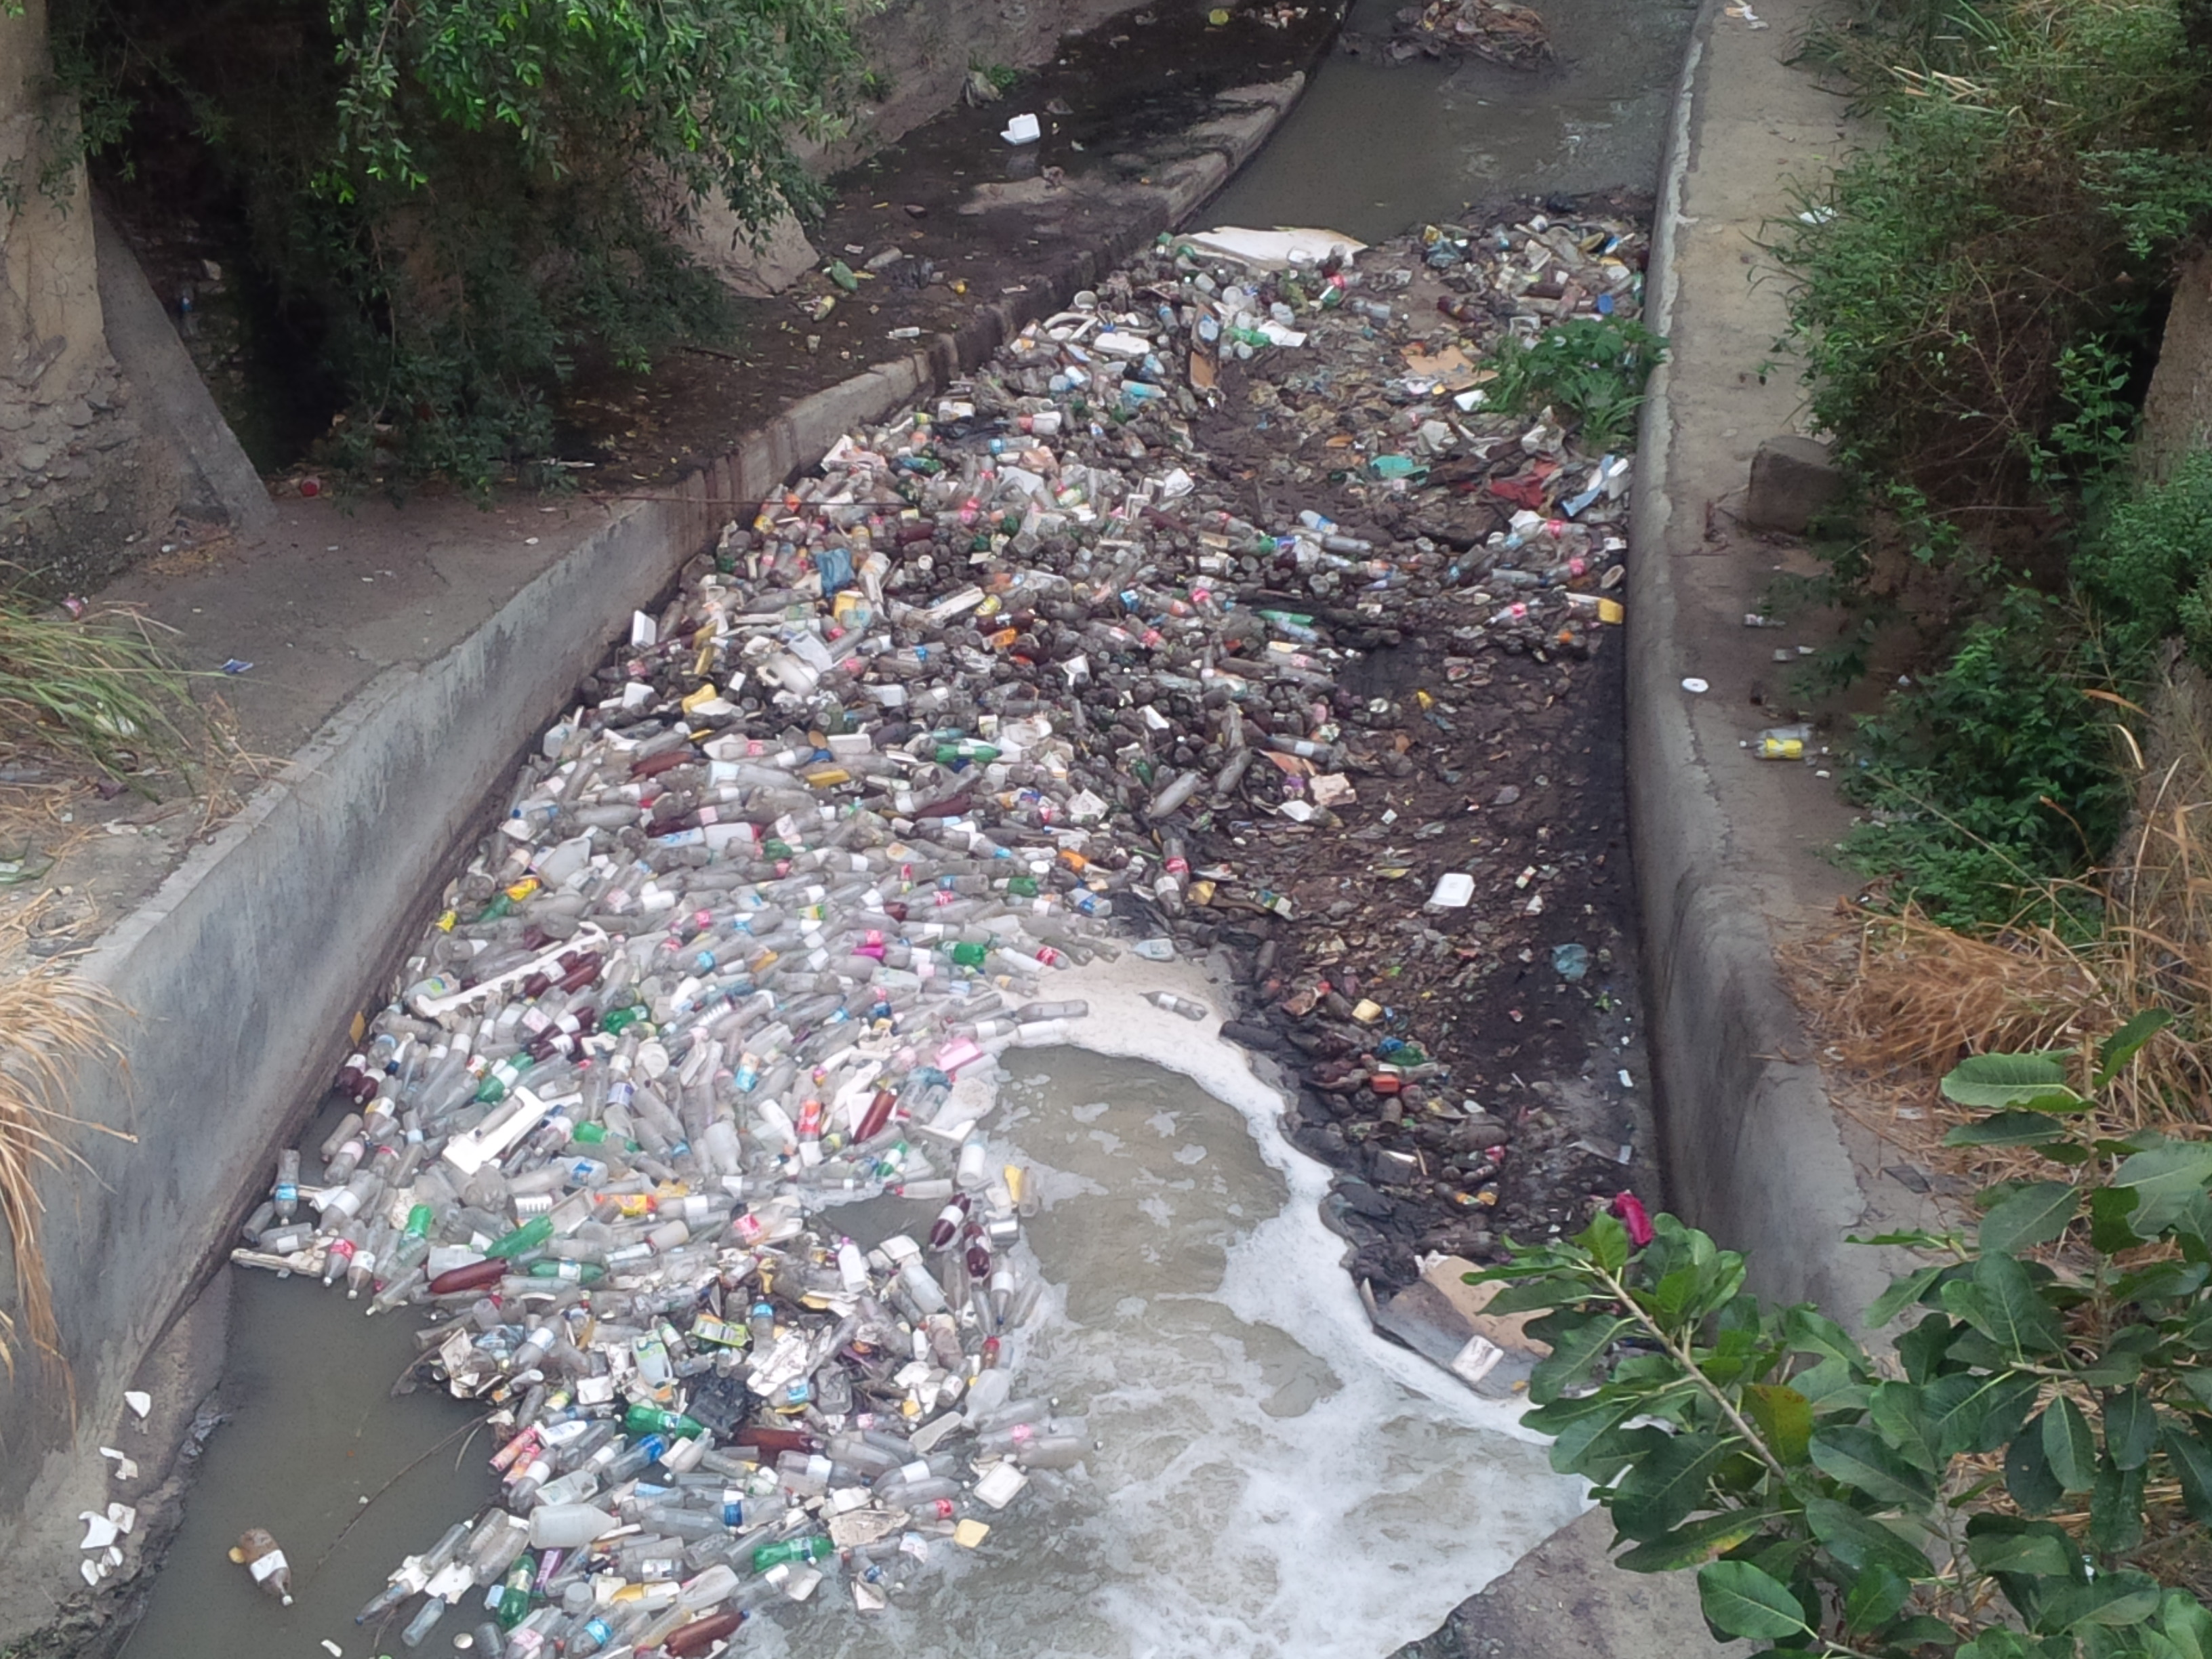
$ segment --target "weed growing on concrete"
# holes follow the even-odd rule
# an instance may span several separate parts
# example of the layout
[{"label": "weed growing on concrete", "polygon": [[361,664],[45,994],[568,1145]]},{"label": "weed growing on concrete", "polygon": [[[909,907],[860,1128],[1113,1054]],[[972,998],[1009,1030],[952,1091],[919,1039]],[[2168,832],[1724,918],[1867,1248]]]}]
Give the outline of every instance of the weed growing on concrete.
[{"label": "weed growing on concrete", "polygon": [[2054,884],[2040,908],[2044,916],[2094,917],[2094,928],[2024,923],[1989,939],[1959,933],[1915,907],[1863,924],[1849,960],[1822,971],[1805,999],[1823,1038],[1848,1066],[1886,1075],[1917,1068],[1937,1073],[1972,1052],[2071,1045],[2142,1009],[2164,1010],[2172,1019],[2099,1098],[2114,1134],[2149,1127],[2199,1128],[2212,1115],[2212,688],[2191,665],[2175,665],[2149,695],[2149,717],[2132,716],[2142,736],[2126,744],[2133,798],[2114,858],[2076,882]]}]

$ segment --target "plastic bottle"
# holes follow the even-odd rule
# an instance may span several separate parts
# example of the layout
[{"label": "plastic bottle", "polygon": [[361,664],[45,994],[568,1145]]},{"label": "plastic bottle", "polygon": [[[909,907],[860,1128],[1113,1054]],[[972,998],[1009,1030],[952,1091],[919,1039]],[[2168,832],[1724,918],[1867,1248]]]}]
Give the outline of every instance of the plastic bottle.
[{"label": "plastic bottle", "polygon": [[603,1509],[583,1503],[542,1504],[530,1516],[527,1532],[528,1546],[536,1549],[577,1549],[612,1531],[619,1524],[615,1516]]},{"label": "plastic bottle", "polygon": [[827,1537],[814,1535],[764,1544],[754,1549],[750,1559],[754,1572],[763,1572],[776,1565],[789,1563],[809,1564],[823,1559],[834,1553],[835,1547]]}]

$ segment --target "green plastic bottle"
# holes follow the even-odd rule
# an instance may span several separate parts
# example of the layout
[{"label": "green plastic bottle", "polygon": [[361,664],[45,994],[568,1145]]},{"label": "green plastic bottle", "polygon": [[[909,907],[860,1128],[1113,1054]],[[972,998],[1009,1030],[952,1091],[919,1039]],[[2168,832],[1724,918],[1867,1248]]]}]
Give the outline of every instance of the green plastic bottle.
[{"label": "green plastic bottle", "polygon": [[696,1438],[706,1432],[704,1425],[682,1413],[660,1408],[644,1402],[629,1405],[623,1421],[625,1432],[634,1437],[659,1433],[683,1438]]},{"label": "green plastic bottle", "polygon": [[473,1098],[479,1103],[495,1103],[501,1102],[535,1064],[534,1058],[526,1051],[507,1057],[491,1066],[478,1086]]},{"label": "green plastic bottle", "polygon": [[1006,890],[1012,896],[1033,897],[1040,893],[1039,884],[1035,878],[1025,876],[1015,876],[1007,880]]},{"label": "green plastic bottle", "polygon": [[957,761],[968,760],[988,763],[999,758],[1000,751],[996,746],[971,738],[963,738],[957,741],[939,744],[934,750],[934,759],[939,765],[949,765]]},{"label": "green plastic bottle", "polygon": [[945,947],[947,954],[955,963],[971,968],[983,967],[988,956],[987,947],[980,944],[963,941],[953,941]]},{"label": "green plastic bottle", "polygon": [[532,1600],[532,1590],[537,1571],[536,1559],[527,1551],[516,1560],[496,1589],[486,1599],[494,1619],[502,1630],[513,1632],[529,1613]]},{"label": "green plastic bottle", "polygon": [[758,1573],[781,1564],[795,1562],[810,1564],[824,1559],[833,1553],[835,1547],[827,1537],[811,1536],[766,1544],[755,1548],[752,1557],[753,1570]]},{"label": "green plastic bottle", "polygon": [[553,1223],[550,1215],[535,1218],[488,1246],[484,1254],[489,1258],[510,1260],[526,1254],[543,1245],[553,1234]]},{"label": "green plastic bottle", "polygon": [[[610,1132],[603,1123],[589,1122],[574,1126],[570,1132],[572,1141],[593,1146],[608,1143],[611,1139]],[[619,1144],[626,1151],[635,1152],[642,1150],[641,1144],[634,1139],[624,1139]]]}]

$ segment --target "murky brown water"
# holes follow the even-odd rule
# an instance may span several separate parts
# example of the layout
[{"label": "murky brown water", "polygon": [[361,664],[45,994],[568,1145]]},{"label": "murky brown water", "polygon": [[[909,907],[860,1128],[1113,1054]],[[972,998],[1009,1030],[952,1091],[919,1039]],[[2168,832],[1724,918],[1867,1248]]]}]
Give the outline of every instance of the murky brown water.
[{"label": "murky brown water", "polygon": [[[1559,63],[1549,70],[1520,73],[1474,59],[1455,66],[1421,59],[1395,66],[1338,53],[1323,61],[1306,94],[1260,155],[1201,213],[1212,224],[1320,224],[1371,241],[1457,214],[1463,204],[1524,194],[1576,194],[1618,188],[1647,192],[1656,186],[1662,131],[1697,5],[1679,0],[1532,0],[1548,24]],[[1345,27],[1378,41],[1387,36],[1398,0],[1357,0]]]},{"label": "murky brown water", "polygon": [[[1239,1111],[1158,1066],[1062,1049],[1016,1055],[995,1126],[1040,1173],[1044,1205],[1027,1234],[1054,1295],[1018,1357],[1023,1383],[1087,1416],[1100,1448],[1085,1470],[1039,1477],[980,1550],[915,1578],[888,1613],[863,1620],[840,1603],[772,1611],[746,1629],[746,1651],[858,1659],[956,1652],[976,1659],[1332,1659],[1385,1652],[1432,1629],[1454,1604],[1580,1507],[1573,1487],[1547,1474],[1541,1449],[1510,1432],[1505,1413],[1370,1334],[1312,1206],[1322,1174]],[[466,1436],[471,1410],[436,1395],[390,1401],[386,1388],[412,1352],[409,1321],[372,1320],[317,1284],[249,1274],[239,1288],[227,1391],[235,1417],[211,1442],[171,1559],[126,1652],[130,1659],[312,1658],[325,1638],[352,1656],[399,1651],[393,1630],[378,1648],[350,1620],[392,1565],[493,1495],[485,1435]],[[246,1525],[275,1531],[296,1566],[297,1605],[283,1610],[260,1597],[222,1553]],[[864,1242],[922,1218],[881,1200],[836,1218]],[[419,1651],[442,1656],[472,1623],[455,1610]]]}]

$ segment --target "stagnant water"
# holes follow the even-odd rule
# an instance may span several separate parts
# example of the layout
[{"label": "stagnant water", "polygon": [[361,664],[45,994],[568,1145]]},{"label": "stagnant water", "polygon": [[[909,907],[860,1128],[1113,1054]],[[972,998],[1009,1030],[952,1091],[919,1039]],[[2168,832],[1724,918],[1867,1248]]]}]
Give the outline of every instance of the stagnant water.
[{"label": "stagnant water", "polygon": [[[1326,1176],[1276,1133],[1276,1101],[1225,1045],[1182,1042],[1178,1074],[1146,1061],[1065,1049],[1012,1054],[995,1127],[1039,1173],[1043,1206],[1026,1235],[1052,1292],[1023,1361],[1023,1387],[1051,1392],[1066,1413],[1087,1413],[1100,1449],[1083,1472],[1039,1478],[982,1549],[918,1583],[884,1614],[864,1620],[836,1605],[772,1611],[747,1629],[747,1650],[861,1659],[955,1651],[981,1659],[1231,1659],[1382,1654],[1435,1628],[1454,1604],[1582,1507],[1577,1487],[1553,1475],[1510,1413],[1371,1334],[1316,1209]],[[393,1563],[491,1495],[486,1435],[467,1436],[470,1410],[438,1396],[385,1397],[413,1352],[409,1320],[373,1321],[319,1285],[252,1275],[238,1294],[228,1401],[236,1415],[210,1445],[169,1565],[125,1653],[136,1659],[234,1659],[241,1653],[310,1652],[326,1638],[350,1654],[380,1653],[349,1621]],[[1157,1053],[1174,1039],[1138,996],[1162,975],[1130,960],[1083,975],[1103,1047]],[[222,1556],[239,1531],[258,1523],[277,1533],[300,1570],[295,1607],[272,1607]],[[866,1243],[918,1223],[913,1206],[880,1200],[838,1212],[835,1224]],[[422,1651],[441,1654],[466,1626],[450,1617]]]},{"label": "stagnant water", "polygon": [[[1656,185],[1663,127],[1697,5],[1693,0],[1532,0],[1547,24],[1559,61],[1548,70],[1517,72],[1476,58],[1454,64],[1419,58],[1394,66],[1371,53],[1331,56],[1262,153],[1205,209],[1212,222],[1258,226],[1318,224],[1370,241],[1455,216],[1464,205],[1525,194],[1572,195],[1619,189],[1650,192]],[[1355,0],[1344,28],[1380,47],[1403,0]]]}]

